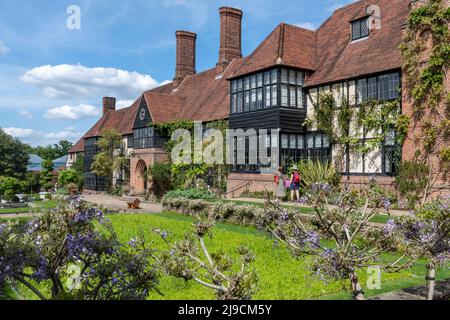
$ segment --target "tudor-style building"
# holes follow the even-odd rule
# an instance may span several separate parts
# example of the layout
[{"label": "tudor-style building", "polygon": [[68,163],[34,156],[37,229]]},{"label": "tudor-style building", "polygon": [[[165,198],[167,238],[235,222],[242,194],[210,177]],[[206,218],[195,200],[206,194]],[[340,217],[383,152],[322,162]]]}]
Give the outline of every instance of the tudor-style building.
[{"label": "tudor-style building", "polygon": [[[116,128],[123,136],[122,152],[129,160],[129,168],[115,175],[114,184],[128,180],[135,194],[143,192],[148,188],[146,169],[154,163],[168,159],[163,147],[167,137],[160,136],[152,125],[184,119],[205,122],[228,118],[231,129],[278,129],[280,133],[279,142],[268,139],[266,147],[278,147],[281,163],[306,159],[332,162],[346,180],[356,185],[364,183],[372,176],[377,176],[379,181],[386,186],[392,185],[398,162],[393,156],[397,148],[394,128],[388,132],[388,138],[376,149],[367,154],[361,154],[351,145],[332,145],[329,137],[313,126],[305,127],[303,123],[314,115],[314,104],[321,92],[331,92],[338,102],[345,98],[355,109],[368,100],[388,101],[402,98],[401,54],[398,47],[402,39],[402,30],[411,6],[419,5],[423,1],[400,0],[361,0],[339,9],[315,31],[281,23],[248,57],[242,57],[241,44],[241,26],[243,12],[237,9],[226,7],[220,9],[220,40],[219,59],[216,67],[196,74],[196,34],[188,31],[176,31],[177,48],[175,77],[172,83],[145,92],[128,108],[116,110],[114,98],[103,98],[103,116],[70,151],[72,155],[85,152],[85,186],[87,190],[104,191],[105,180],[89,171],[93,157],[98,152],[96,142],[104,128]],[[249,164],[254,152],[246,150],[246,163],[232,166],[228,179],[229,196],[239,196],[244,190],[259,191],[273,188],[273,167]],[[407,142],[402,153],[411,159],[413,146]],[[381,12],[380,16],[368,13],[368,6],[377,6]],[[361,140],[373,139],[373,133],[362,131]],[[404,98],[400,105],[404,112],[408,112],[410,105]]]}]

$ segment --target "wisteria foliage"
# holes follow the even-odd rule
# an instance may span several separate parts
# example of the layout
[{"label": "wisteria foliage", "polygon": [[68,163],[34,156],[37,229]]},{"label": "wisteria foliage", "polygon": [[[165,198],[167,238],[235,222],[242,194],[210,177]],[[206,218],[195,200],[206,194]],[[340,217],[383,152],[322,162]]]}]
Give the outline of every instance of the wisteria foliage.
[{"label": "wisteria foliage", "polygon": [[[49,211],[25,223],[0,223],[0,288],[4,287],[5,283],[15,286],[19,284],[28,288],[40,299],[71,299],[94,300],[137,300],[146,299],[151,291],[157,290],[158,272],[155,263],[153,250],[147,248],[143,240],[139,240],[133,245],[120,243],[110,222],[98,208],[88,206],[78,198],[73,198],[69,204],[61,202],[57,209]],[[51,292],[42,292],[42,283],[48,284]]]}]

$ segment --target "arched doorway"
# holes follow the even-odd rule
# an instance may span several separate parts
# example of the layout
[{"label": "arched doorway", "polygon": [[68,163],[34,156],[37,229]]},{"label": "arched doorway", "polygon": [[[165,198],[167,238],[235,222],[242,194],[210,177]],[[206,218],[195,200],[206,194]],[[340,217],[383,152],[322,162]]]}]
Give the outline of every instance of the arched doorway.
[{"label": "arched doorway", "polygon": [[148,187],[147,168],[145,161],[141,160],[137,163],[136,168],[136,174],[137,172],[136,179],[136,191],[140,193],[142,193],[146,192]]}]

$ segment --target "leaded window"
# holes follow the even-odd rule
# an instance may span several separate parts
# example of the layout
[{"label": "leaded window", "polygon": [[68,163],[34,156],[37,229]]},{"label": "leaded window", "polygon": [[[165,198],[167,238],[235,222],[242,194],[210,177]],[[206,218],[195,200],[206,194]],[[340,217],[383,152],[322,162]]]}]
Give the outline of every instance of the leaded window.
[{"label": "leaded window", "polygon": [[359,19],[352,22],[352,41],[364,38],[369,36],[369,21],[368,17],[360,19]]}]

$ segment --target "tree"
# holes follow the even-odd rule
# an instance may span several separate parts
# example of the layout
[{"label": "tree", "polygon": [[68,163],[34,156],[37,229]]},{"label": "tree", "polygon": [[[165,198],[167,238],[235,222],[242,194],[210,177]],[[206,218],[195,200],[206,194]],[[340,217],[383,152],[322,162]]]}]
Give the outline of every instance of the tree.
[{"label": "tree", "polygon": [[[98,208],[90,207],[76,198],[70,203],[59,203],[57,210],[50,210],[26,223],[19,224],[12,222],[0,224],[0,291],[7,282],[13,285],[20,284],[27,288],[38,298],[42,300],[52,299],[57,300],[145,300],[152,291],[157,291],[157,282],[159,274],[154,257],[154,250],[148,249],[142,239],[129,244],[119,242],[118,238],[111,223]],[[42,288],[48,288],[45,292]]]},{"label": "tree", "polygon": [[417,209],[414,215],[408,216],[401,219],[388,221],[387,225],[387,229],[392,236],[397,236],[404,240],[403,250],[405,255],[414,255],[427,258],[428,262],[427,266],[427,274],[428,300],[433,300],[436,274],[437,267],[446,265],[450,259],[450,199],[445,200],[436,200]]},{"label": "tree", "polygon": [[[370,226],[369,222],[383,210],[388,211],[390,207],[389,201],[379,197],[369,189],[362,190],[363,196],[363,201],[357,200],[347,188],[335,193],[328,184],[314,184],[303,201],[314,208],[315,216],[312,223],[305,223],[297,212],[290,212],[269,200],[268,204],[276,210],[268,210],[262,219],[262,223],[274,236],[276,240],[285,244],[295,257],[300,257],[307,255],[313,257],[313,274],[324,280],[345,280],[349,282],[354,300],[365,300],[364,294],[358,273],[361,269],[376,266],[381,270],[389,272],[397,271],[410,266],[418,257],[412,254],[405,254],[392,263],[382,261],[381,254],[399,248],[403,243],[401,237],[395,237],[387,230],[382,230]],[[333,240],[333,246],[324,244],[321,237]],[[331,206],[331,200],[335,200],[335,205]]]},{"label": "tree", "polygon": [[81,153],[77,154],[77,155],[75,163],[72,165],[71,169],[75,170],[77,172],[78,178],[77,185],[79,190],[82,190],[84,187],[84,154]]},{"label": "tree", "polygon": [[61,140],[59,143],[54,145],[54,148],[58,156],[57,158],[67,155],[69,151],[73,146],[73,145],[74,144],[69,141],[65,140]]},{"label": "tree", "polygon": [[43,169],[41,173],[41,185],[44,189],[48,191],[52,189],[53,187],[53,162],[50,160],[44,160],[42,163],[42,167]]},{"label": "tree", "polygon": [[68,154],[68,151],[73,147],[72,143],[66,140],[62,140],[57,144],[45,146],[40,146],[33,148],[32,147],[31,153],[34,153],[46,160],[54,160],[58,158],[62,157]]},{"label": "tree", "polygon": [[186,234],[183,240],[172,244],[168,238],[168,233],[160,230],[155,230],[170,247],[170,251],[164,252],[160,258],[163,266],[168,274],[186,281],[194,281],[203,286],[214,291],[219,300],[250,300],[257,290],[258,278],[256,272],[248,265],[255,260],[254,254],[244,247],[238,248],[238,253],[241,259],[237,261],[226,255],[222,252],[210,253],[205,243],[205,237],[212,237],[211,229],[214,227],[216,217],[210,215],[203,221],[199,219],[190,233]]},{"label": "tree", "polygon": [[0,176],[0,195],[4,195],[7,200],[12,200],[14,199],[16,194],[20,193],[22,191],[23,185],[18,179],[11,177],[4,177]]},{"label": "tree", "polygon": [[58,178],[58,183],[59,181],[60,185],[65,186],[69,184],[77,184],[79,179],[78,173],[76,170],[72,169],[68,169],[60,172]]},{"label": "tree", "polygon": [[114,129],[107,129],[102,131],[102,137],[98,140],[97,145],[99,147],[100,151],[94,158],[91,168],[92,172],[98,175],[98,176],[106,178],[106,182],[108,189],[111,188],[113,175],[115,170],[121,170],[125,164],[126,159],[122,156],[115,156],[116,149],[120,148],[122,142],[122,138],[121,134]]},{"label": "tree", "polygon": [[11,136],[7,134],[0,128],[0,176],[6,176],[20,178],[20,179],[24,178],[27,171],[27,166],[29,162],[29,156],[27,152],[27,145],[23,144],[20,140]]},{"label": "tree", "polygon": [[32,193],[34,192],[38,192],[40,191],[40,187],[41,173],[39,172],[28,172],[26,175],[26,181],[27,187],[24,191]]}]

